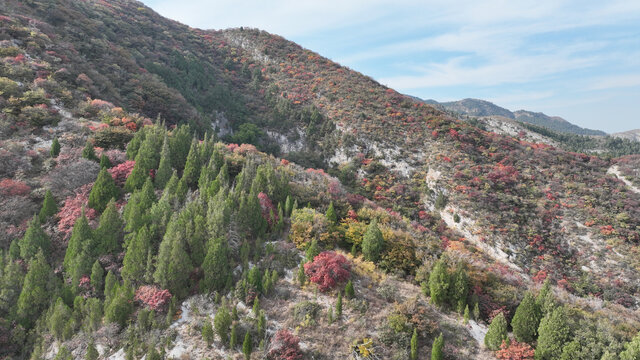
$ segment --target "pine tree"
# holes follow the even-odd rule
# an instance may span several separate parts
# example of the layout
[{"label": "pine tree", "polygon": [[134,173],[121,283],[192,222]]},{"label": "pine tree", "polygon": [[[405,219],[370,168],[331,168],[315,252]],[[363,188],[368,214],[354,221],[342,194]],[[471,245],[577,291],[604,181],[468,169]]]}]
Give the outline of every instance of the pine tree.
[{"label": "pine tree", "polygon": [[90,280],[93,287],[96,293],[99,294],[103,292],[104,280],[104,272],[103,268],[98,260],[96,260],[92,267]]},{"label": "pine tree", "polygon": [[169,142],[168,137],[165,135],[163,142],[160,158],[159,166],[157,171],[155,175],[155,187],[158,189],[164,189],[171,177],[173,172],[171,161],[171,156]]},{"label": "pine tree", "polygon": [[113,166],[109,158],[104,154],[102,154],[100,158],[100,165],[99,163],[100,168],[104,168],[108,169],[112,167]]},{"label": "pine tree", "polygon": [[333,323],[334,319],[333,307],[331,306],[330,306],[327,312],[327,316],[328,324],[331,325]]},{"label": "pine tree", "polygon": [[115,275],[110,271],[109,270],[105,279],[104,291],[105,303],[105,307],[109,304],[114,297],[115,297],[117,288],[117,281]]},{"label": "pine tree", "polygon": [[116,285],[115,295],[105,309],[105,319],[109,322],[118,324],[122,328],[125,326],[130,315],[133,311],[133,292],[125,285],[120,286]]},{"label": "pine tree", "polygon": [[620,353],[620,360],[635,360],[640,359],[640,333],[638,333],[629,343],[625,344],[625,350]]},{"label": "pine tree", "polygon": [[447,299],[450,285],[450,279],[447,267],[444,261],[440,258],[435,264],[430,274],[429,279],[429,289],[432,303],[438,306],[442,306],[447,303]]},{"label": "pine tree", "polygon": [[184,169],[187,157],[190,150],[190,146],[192,142],[192,137],[191,130],[189,125],[182,125],[173,131],[173,135],[170,139],[170,150],[172,158],[172,162],[173,168],[177,169],[178,171],[182,171]]},{"label": "pine tree", "polygon": [[286,197],[284,210],[285,216],[289,217],[291,215],[293,208],[293,204],[292,199],[290,195],[289,195]]},{"label": "pine tree", "polygon": [[39,213],[39,217],[40,223],[45,223],[48,218],[54,215],[58,212],[58,208],[54,198],[50,190],[46,190],[45,197],[41,209]]},{"label": "pine tree", "polygon": [[26,329],[30,329],[39,315],[43,311],[48,307],[52,297],[55,293],[56,283],[53,273],[42,252],[43,251],[39,251],[30,263],[28,272],[25,277],[23,287],[17,302],[17,316],[21,325]]},{"label": "pine tree", "polygon": [[530,292],[526,292],[524,298],[520,303],[511,322],[511,326],[515,337],[518,342],[525,342],[530,344],[534,342],[537,336],[537,332],[541,318],[541,312],[536,302],[534,297]]},{"label": "pine tree", "polygon": [[542,287],[539,292],[536,298],[536,303],[540,310],[543,316],[553,311],[557,307],[557,303],[554,296],[549,279],[547,278],[544,282]]},{"label": "pine tree", "polygon": [[362,251],[365,259],[369,261],[376,262],[379,258],[384,246],[384,239],[381,231],[380,230],[376,219],[374,219],[368,226],[364,235],[362,243]]},{"label": "pine tree", "polygon": [[337,225],[337,221],[338,221],[337,215],[335,211],[333,201],[331,201],[329,206],[326,212],[326,218],[331,225]]},{"label": "pine tree", "polygon": [[465,307],[465,308],[463,316],[463,321],[465,325],[468,324],[470,317],[469,307],[468,304]]},{"label": "pine tree", "polygon": [[458,313],[462,313],[466,304],[468,293],[469,282],[467,274],[465,269],[464,264],[460,263],[458,266],[454,274],[453,273],[451,292],[452,290],[451,298],[452,304]]},{"label": "pine tree", "polygon": [[187,157],[183,173],[183,178],[186,183],[189,187],[193,187],[196,185],[199,178],[201,166],[201,162],[199,154],[198,144],[197,140],[194,139],[191,144],[191,148]]},{"label": "pine tree", "polygon": [[258,317],[257,326],[258,335],[259,339],[264,339],[266,332],[266,325],[267,327],[265,312],[261,310]]},{"label": "pine tree", "polygon": [[94,147],[90,140],[87,140],[87,141],[84,148],[83,147],[82,156],[84,158],[93,161],[99,161],[95,153]]},{"label": "pine tree", "polygon": [[143,130],[137,131],[132,139],[127,145],[126,151],[126,155],[128,160],[134,160],[139,150],[141,145],[145,138],[146,133],[143,128]]},{"label": "pine tree", "polygon": [[22,289],[25,275],[22,265],[17,262],[10,259],[6,259],[8,260],[5,266],[3,267],[0,278],[0,313],[8,314],[13,319],[15,314],[17,301]]},{"label": "pine tree", "polygon": [[100,254],[112,254],[117,253],[120,249],[120,244],[122,237],[122,229],[124,224],[116,207],[113,198],[107,205],[100,218],[99,225],[95,232],[96,243]]},{"label": "pine tree", "polygon": [[99,353],[96,348],[93,339],[89,342],[85,356],[84,360],[98,360],[99,357]]},{"label": "pine tree", "polygon": [[40,250],[44,253],[49,253],[50,245],[50,240],[48,236],[42,228],[38,217],[34,215],[24,235],[19,242],[20,252],[20,257],[29,262]]},{"label": "pine tree", "polygon": [[206,345],[210,347],[213,342],[214,335],[213,328],[210,321],[208,320],[209,319],[205,320],[205,323],[202,328],[201,333],[203,340],[208,344]]},{"label": "pine tree", "polygon": [[188,281],[192,268],[191,261],[185,249],[185,243],[184,239],[176,239],[173,243],[171,254],[171,260],[168,267],[166,287],[170,289],[171,293],[180,298],[184,297],[187,293],[189,281]]},{"label": "pine tree", "polygon": [[89,207],[93,208],[98,212],[102,212],[106,207],[109,202],[113,199],[118,199],[120,192],[115,183],[112,177],[109,173],[106,168],[102,168],[99,173],[90,193],[88,203]]},{"label": "pine tree", "polygon": [[255,317],[257,318],[259,314],[260,310],[259,297],[255,297],[253,304],[252,311]]},{"label": "pine tree", "polygon": [[73,360],[73,356],[70,350],[64,345],[59,348],[59,349],[54,360]]},{"label": "pine tree", "polygon": [[432,347],[431,356],[431,360],[442,360],[444,359],[443,350],[444,345],[444,341],[442,333],[440,333],[440,334],[434,341]]},{"label": "pine tree", "polygon": [[127,248],[123,262],[123,267],[121,273],[121,275],[124,280],[134,284],[140,283],[144,277],[146,268],[146,261],[141,261],[146,258],[150,248],[151,235],[146,225],[141,228],[138,230],[134,238]]},{"label": "pine tree", "polygon": [[305,285],[307,279],[304,270],[303,262],[302,261],[299,265],[297,274],[297,278],[298,282],[301,287]]},{"label": "pine tree", "polygon": [[162,141],[158,134],[153,131],[155,130],[151,130],[146,136],[135,157],[135,165],[131,173],[125,183],[125,190],[131,192],[142,187],[147,178],[150,174],[150,171],[157,168],[159,163],[160,157],[159,153]]},{"label": "pine tree", "polygon": [[88,221],[83,211],[81,216],[76,221],[73,228],[71,236],[68,243],[63,264],[65,271],[69,274],[71,274],[74,263],[77,257],[81,254],[87,243],[92,243],[93,239],[93,233],[88,223]]},{"label": "pine tree", "polygon": [[214,324],[216,332],[220,338],[222,343],[225,344],[229,343],[229,329],[231,325],[232,321],[231,316],[228,309],[225,304],[219,307],[219,308],[214,317]]},{"label": "pine tree", "polygon": [[230,349],[234,349],[236,346],[238,342],[237,326],[237,322],[234,321],[231,328],[230,340],[229,345]]},{"label": "pine tree", "polygon": [[560,358],[564,344],[570,340],[570,329],[567,322],[567,316],[564,307],[560,306],[547,315],[541,320],[538,332],[539,335],[537,345],[535,352],[535,360],[544,360],[555,359]]},{"label": "pine tree", "polygon": [[50,155],[52,158],[56,158],[59,155],[61,147],[57,137],[55,137],[52,142],[52,144],[50,150]]},{"label": "pine tree", "polygon": [[64,340],[64,336],[63,338],[65,328],[71,317],[71,309],[64,303],[62,299],[58,297],[56,302],[54,306],[53,305],[53,310],[48,319],[48,327],[50,332],[56,339],[60,340]]},{"label": "pine tree", "polygon": [[318,245],[317,239],[314,238],[309,245],[305,253],[307,262],[312,261],[320,252]]},{"label": "pine tree", "polygon": [[494,351],[499,349],[503,341],[509,342],[507,331],[507,322],[502,312],[501,312],[493,318],[484,339],[484,343],[486,347]]},{"label": "pine tree", "polygon": [[145,224],[149,224],[150,220],[149,211],[157,199],[155,195],[153,184],[149,176],[147,177],[141,189],[134,192],[126,206],[123,213],[125,222],[126,222],[125,230],[132,233],[135,232]]},{"label": "pine tree", "polygon": [[345,296],[349,299],[350,299],[354,298],[355,294],[354,288],[353,285],[352,280],[349,280],[345,286]]},{"label": "pine tree", "polygon": [[243,342],[243,353],[245,357],[245,360],[250,360],[253,346],[251,336],[249,331],[247,331]]},{"label": "pine tree", "polygon": [[410,356],[411,360],[417,360],[418,356],[418,338],[417,329],[414,328],[413,333],[410,344],[411,344],[411,349]]}]

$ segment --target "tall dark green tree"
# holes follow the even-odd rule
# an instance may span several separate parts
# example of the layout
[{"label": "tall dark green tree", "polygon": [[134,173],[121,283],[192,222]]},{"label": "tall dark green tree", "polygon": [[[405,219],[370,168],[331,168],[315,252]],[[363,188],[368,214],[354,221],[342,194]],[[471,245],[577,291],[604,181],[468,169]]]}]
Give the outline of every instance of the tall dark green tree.
[{"label": "tall dark green tree", "polygon": [[49,253],[50,245],[50,240],[48,236],[42,228],[38,217],[34,215],[24,235],[19,242],[20,252],[20,257],[29,262],[41,249],[43,253]]},{"label": "tall dark green tree", "polygon": [[231,275],[230,252],[226,238],[219,238],[210,242],[208,251],[202,266],[204,277],[201,282],[201,288],[205,291],[213,292],[214,291],[220,291],[224,289]]},{"label": "tall dark green tree", "polygon": [[48,218],[54,215],[58,212],[58,208],[55,200],[50,190],[46,190],[45,197],[41,209],[38,215],[41,223],[45,223]]},{"label": "tall dark green tree", "polygon": [[17,300],[21,293],[25,276],[24,269],[18,262],[8,259],[3,269],[0,279],[0,317],[10,318],[11,319],[15,318]]},{"label": "tall dark green tree", "polygon": [[335,210],[334,207],[333,201],[331,201],[329,206],[327,210],[325,215],[330,224],[334,225],[338,224],[337,223],[338,218]]},{"label": "tall dark green tree", "polygon": [[508,341],[507,324],[504,314],[501,312],[493,318],[484,339],[484,343],[486,347],[494,351],[499,349],[503,341]]},{"label": "tall dark green tree", "polygon": [[464,309],[467,304],[467,300],[469,287],[469,282],[466,270],[464,264],[460,263],[457,267],[452,277],[451,282],[451,300],[453,308],[455,308],[458,313],[463,313]]},{"label": "tall dark green tree", "polygon": [[417,360],[418,358],[418,338],[417,329],[414,328],[413,333],[410,344],[411,345],[410,350],[410,356],[411,360]]},{"label": "tall dark green tree", "polygon": [[157,189],[164,189],[171,177],[173,172],[171,160],[171,155],[168,137],[165,135],[163,142],[158,170],[155,175],[155,185]]},{"label": "tall dark green tree", "polygon": [[163,138],[160,131],[154,128],[147,130],[145,127],[146,134],[145,139],[142,143],[135,157],[135,165],[131,173],[125,183],[125,190],[131,192],[142,187],[150,173],[151,170],[157,169],[160,159],[160,152]]},{"label": "tall dark green tree", "polygon": [[197,140],[194,139],[192,142],[189,153],[187,157],[183,173],[183,178],[186,183],[189,187],[195,187],[197,184],[200,175],[201,163],[199,152],[199,148]]},{"label": "tall dark green tree", "polygon": [[245,333],[245,337],[243,343],[243,353],[245,357],[245,360],[250,360],[253,349],[253,345],[251,335],[249,331]]},{"label": "tall dark green tree", "polygon": [[380,230],[376,219],[374,219],[368,226],[365,232],[362,243],[362,252],[366,260],[374,262],[378,261],[384,247],[384,239],[381,231]]},{"label": "tall dark green tree", "polygon": [[434,341],[432,347],[431,356],[431,360],[443,360],[444,358],[443,352],[444,344],[444,339],[442,333],[440,333],[440,334]]},{"label": "tall dark green tree", "polygon": [[176,170],[181,171],[184,169],[186,161],[190,148],[192,141],[192,133],[189,125],[182,125],[173,131],[172,135],[170,139],[170,149],[172,160],[172,165]]},{"label": "tall dark green tree", "polygon": [[557,302],[553,293],[549,279],[547,278],[544,282],[536,298],[536,303],[541,311],[543,316],[554,310],[557,306]]},{"label": "tall dark green tree", "polygon": [[216,332],[220,338],[223,344],[228,344],[229,340],[229,330],[232,323],[231,316],[228,309],[224,303],[218,309],[214,317],[214,325]]},{"label": "tall dark green tree", "polygon": [[21,325],[26,329],[30,329],[33,325],[39,316],[49,305],[56,293],[57,285],[52,269],[46,261],[42,251],[39,251],[30,263],[28,272],[25,277],[24,284],[17,303],[17,316]]},{"label": "tall dark green tree", "polygon": [[439,259],[435,264],[429,276],[429,290],[432,303],[438,306],[442,306],[446,304],[448,299],[450,283],[450,278],[447,267],[443,259]]},{"label": "tall dark green tree", "polygon": [[526,292],[524,298],[520,303],[511,322],[511,326],[513,330],[513,333],[517,341],[531,344],[536,340],[538,329],[542,315],[533,295],[529,292]]},{"label": "tall dark green tree", "polygon": [[71,236],[68,243],[63,264],[64,269],[67,273],[71,273],[76,258],[81,254],[87,243],[93,243],[93,232],[83,211],[81,216],[76,221],[73,228]]},{"label": "tall dark green tree", "polygon": [[[154,203],[157,201],[154,190],[154,187],[150,177],[147,177],[141,189],[134,192],[124,209],[123,214],[126,225],[125,226],[125,230],[131,233],[135,232],[143,226],[149,224],[150,220],[149,211]],[[128,246],[128,241],[125,242]],[[131,238],[128,236],[127,240]]]},{"label": "tall dark green tree", "polygon": [[112,323],[117,323],[121,328],[125,326],[130,315],[133,311],[133,291],[126,286],[122,285],[116,285],[113,297],[107,306],[105,301],[105,320]]},{"label": "tall dark green tree", "polygon": [[146,259],[149,250],[151,238],[150,232],[146,226],[144,226],[138,230],[134,238],[129,245],[125,254],[121,275],[124,280],[134,284],[139,284],[144,277],[146,269],[146,261],[142,261],[142,259]]},{"label": "tall dark green tree", "polygon": [[560,306],[549,313],[541,320],[538,332],[539,335],[537,345],[535,352],[535,360],[544,360],[557,359],[561,356],[564,345],[569,341],[571,335],[566,313],[564,307]]},{"label": "tall dark green tree", "polygon": [[84,148],[83,147],[82,156],[84,158],[93,161],[99,161],[95,153],[94,147],[90,140],[87,140],[87,141]]},{"label": "tall dark green tree", "polygon": [[88,206],[100,213],[104,210],[111,199],[118,199],[120,191],[116,185],[112,177],[109,173],[106,168],[102,168],[100,171],[89,195]]},{"label": "tall dark green tree", "polygon": [[106,207],[100,218],[99,225],[94,234],[99,250],[99,254],[104,254],[115,253],[119,251],[121,247],[122,231],[124,224],[116,207],[113,198],[106,206]]},{"label": "tall dark green tree", "polygon": [[161,243],[157,261],[156,270],[154,274],[154,280],[160,284],[163,288],[168,288],[171,292],[179,298],[186,295],[188,280],[189,275],[192,269],[192,263],[190,258],[186,251],[186,241],[179,231],[173,230],[178,227],[178,215],[173,217],[168,226],[167,231]]},{"label": "tall dark green tree", "polygon": [[113,166],[109,158],[104,154],[102,154],[100,158],[100,168],[105,168],[107,169],[112,167]]},{"label": "tall dark green tree", "polygon": [[97,259],[92,266],[90,281],[92,285],[97,293],[99,294],[103,292],[104,280],[104,270],[99,261]]},{"label": "tall dark green tree", "polygon": [[56,158],[59,155],[61,147],[57,137],[55,137],[52,142],[52,144],[50,150],[50,155],[52,158]]}]

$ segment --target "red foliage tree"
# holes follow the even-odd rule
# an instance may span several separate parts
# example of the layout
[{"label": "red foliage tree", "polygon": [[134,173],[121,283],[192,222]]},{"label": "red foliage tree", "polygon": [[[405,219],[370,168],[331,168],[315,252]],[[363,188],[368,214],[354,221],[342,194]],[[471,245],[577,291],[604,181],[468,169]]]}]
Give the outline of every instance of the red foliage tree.
[{"label": "red foliage tree", "polygon": [[0,194],[7,196],[23,196],[28,194],[32,190],[29,186],[22,182],[7,178],[0,180]]},{"label": "red foliage tree", "polygon": [[348,261],[344,256],[332,251],[324,251],[315,257],[313,261],[305,264],[304,269],[305,273],[311,281],[317,284],[320,290],[324,292],[333,288],[338,284],[346,281],[350,276],[350,269],[351,267]]},{"label": "red foliage tree", "polygon": [[508,346],[505,341],[502,342],[501,349],[496,352],[496,357],[501,360],[530,360],[534,359],[534,349],[528,344],[524,343],[520,343],[514,340],[512,340]]},{"label": "red foliage tree", "polygon": [[299,346],[299,338],[295,336],[285,329],[281,329],[276,334],[272,344],[272,348],[267,355],[267,359],[272,360],[295,360],[302,359],[303,355]]},{"label": "red foliage tree", "polygon": [[158,310],[162,311],[166,309],[173,295],[166,289],[161,289],[155,286],[144,285],[139,287],[136,291],[134,300],[139,301],[150,308],[154,310]]},{"label": "red foliage tree", "polygon": [[59,231],[65,234],[65,238],[69,235],[74,225],[77,218],[81,216],[83,207],[85,208],[85,214],[90,221],[98,215],[95,210],[87,207],[88,199],[93,183],[89,183],[81,187],[76,191],[75,195],[67,197],[62,208],[60,210],[57,215],[59,219],[58,228]]},{"label": "red foliage tree", "polygon": [[[262,213],[263,218],[268,222],[269,226],[272,226],[277,223],[279,219],[277,210],[270,199],[266,193],[260,192],[258,195],[259,202],[261,207]],[[273,218],[272,216],[273,213]]]},{"label": "red foliage tree", "polygon": [[130,160],[122,163],[113,167],[108,170],[117,185],[123,186],[126,180],[131,173],[135,165],[135,161]]}]

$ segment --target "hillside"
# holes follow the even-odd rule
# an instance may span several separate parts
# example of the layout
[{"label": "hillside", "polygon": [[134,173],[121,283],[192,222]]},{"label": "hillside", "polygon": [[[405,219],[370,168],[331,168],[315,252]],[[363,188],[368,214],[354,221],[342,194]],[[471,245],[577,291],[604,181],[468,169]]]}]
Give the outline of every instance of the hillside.
[{"label": "hillside", "polygon": [[[436,106],[420,103],[279,36],[247,28],[216,31],[194,29],[162,17],[136,1],[6,0],[0,4],[0,195],[0,357],[25,359],[114,358],[243,358],[243,351],[268,359],[409,358],[412,348],[423,358],[438,348],[440,334],[446,359],[490,359],[524,349],[551,358],[614,358],[623,352],[638,330],[640,214],[636,156],[615,157],[564,151],[565,136],[507,118],[498,123],[463,121]],[[546,349],[544,326],[551,319],[562,321],[563,336]],[[533,323],[524,330],[517,321],[525,306],[533,307]],[[618,140],[616,155],[631,154],[626,141]],[[512,346],[496,353],[508,331]]]},{"label": "hillside", "polygon": [[631,130],[623,132],[615,133],[610,136],[626,139],[634,141],[640,141],[640,129],[634,129],[636,130]]}]

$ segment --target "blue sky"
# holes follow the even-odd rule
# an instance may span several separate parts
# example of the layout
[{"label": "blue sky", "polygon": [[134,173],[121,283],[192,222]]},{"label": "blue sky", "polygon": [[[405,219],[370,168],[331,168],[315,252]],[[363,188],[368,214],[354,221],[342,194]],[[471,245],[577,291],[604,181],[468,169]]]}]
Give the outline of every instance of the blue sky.
[{"label": "blue sky", "polygon": [[426,0],[320,0],[144,0],[143,2],[165,16],[197,28],[214,29],[243,26],[258,28],[281,35],[344,65],[361,72],[398,91],[423,98],[447,101],[470,97],[488,100],[511,110],[525,109],[560,116],[580,126],[614,132],[640,128],[640,0],[587,1],[473,0],[468,1]]}]

